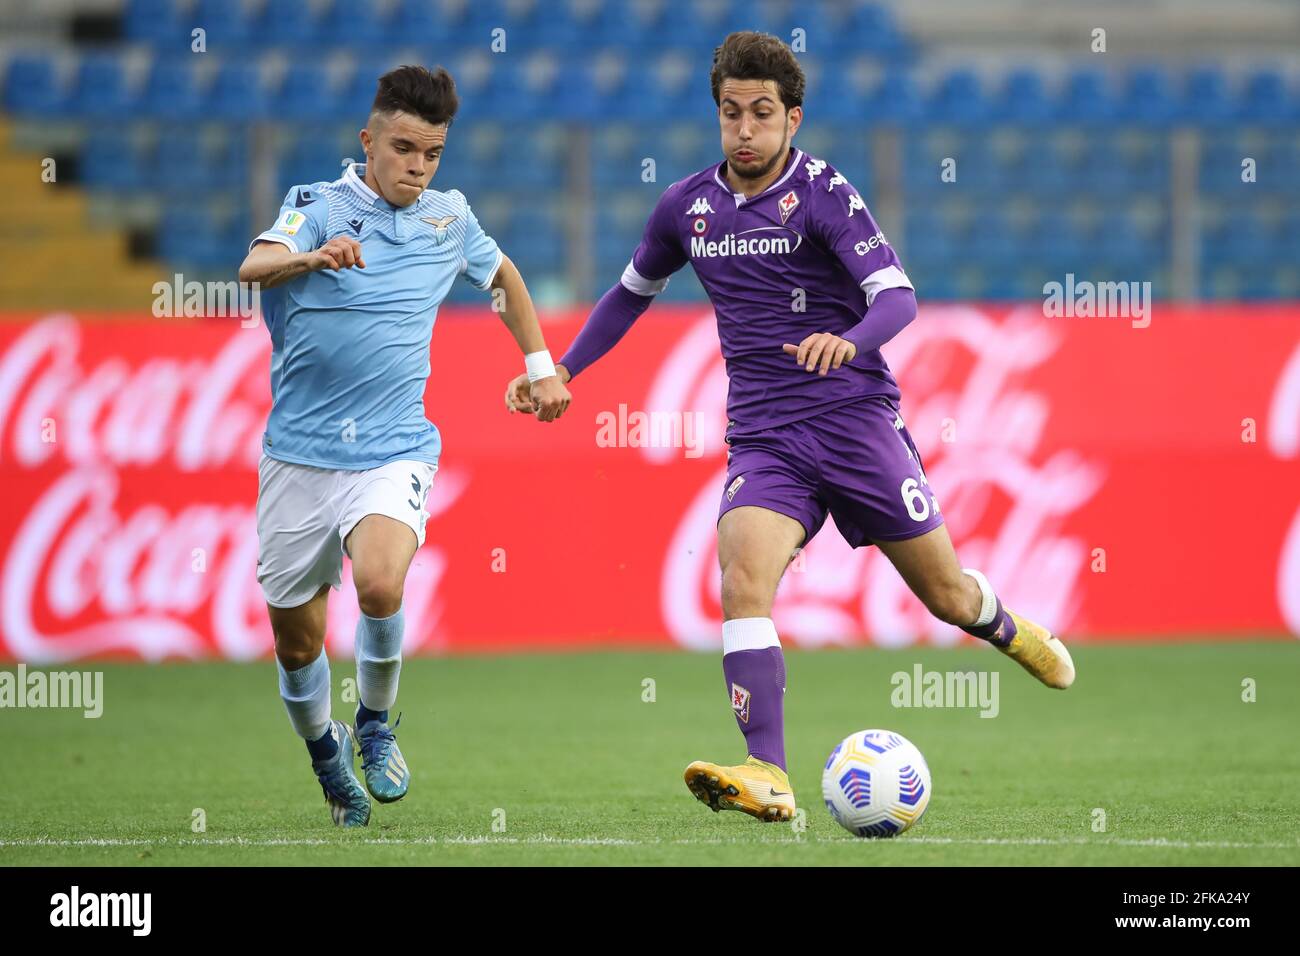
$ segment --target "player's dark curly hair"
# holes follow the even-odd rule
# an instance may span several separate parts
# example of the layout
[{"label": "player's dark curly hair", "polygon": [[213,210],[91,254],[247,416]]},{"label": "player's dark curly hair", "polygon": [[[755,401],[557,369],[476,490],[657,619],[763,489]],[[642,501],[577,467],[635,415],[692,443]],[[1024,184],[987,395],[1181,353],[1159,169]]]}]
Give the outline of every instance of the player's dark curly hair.
[{"label": "player's dark curly hair", "polygon": [[720,88],[724,78],[770,80],[775,81],[782,102],[786,109],[802,105],[805,88],[805,76],[797,59],[789,47],[776,36],[754,31],[732,32],[715,51],[710,79],[714,101],[720,105]]},{"label": "player's dark curly hair", "polygon": [[440,67],[432,71],[421,66],[403,65],[386,73],[379,78],[377,91],[371,111],[387,115],[399,111],[418,116],[433,125],[450,124],[459,107],[459,100],[454,81],[448,72]]}]

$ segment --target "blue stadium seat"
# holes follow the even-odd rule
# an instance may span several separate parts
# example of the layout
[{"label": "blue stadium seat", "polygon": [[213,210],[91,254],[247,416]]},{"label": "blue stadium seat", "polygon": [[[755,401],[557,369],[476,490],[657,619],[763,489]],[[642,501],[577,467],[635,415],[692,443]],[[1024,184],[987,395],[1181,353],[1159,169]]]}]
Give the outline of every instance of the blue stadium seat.
[{"label": "blue stadium seat", "polygon": [[981,124],[989,114],[989,105],[986,100],[978,78],[973,71],[962,69],[949,74],[941,80],[926,105],[927,121],[935,123],[958,124]]},{"label": "blue stadium seat", "polygon": [[256,66],[251,63],[232,61],[221,64],[207,96],[204,108],[205,114],[216,119],[246,122],[266,118],[269,114],[268,100],[261,83],[260,72]]},{"label": "blue stadium seat", "polygon": [[898,27],[890,10],[879,4],[863,4],[855,7],[842,38],[854,48],[866,50],[888,59],[897,60],[905,57],[909,52],[910,44]]},{"label": "blue stadium seat", "polygon": [[387,19],[372,0],[333,0],[332,4],[321,18],[318,25],[318,42],[327,47],[346,48],[353,51],[360,49],[373,49],[393,40],[401,44],[411,43],[409,38],[391,37]]},{"label": "blue stadium seat", "polygon": [[240,0],[196,0],[192,20],[194,24],[205,29],[207,52],[228,55],[236,55],[248,45],[252,38],[253,23],[246,4]]},{"label": "blue stadium seat", "polygon": [[253,27],[252,42],[265,46],[284,47],[309,53],[317,43],[319,22],[313,7],[298,0],[266,0],[260,16]]},{"label": "blue stadium seat", "polygon": [[179,4],[174,0],[128,0],[123,17],[123,32],[127,39],[147,43],[155,47],[161,52],[180,53],[189,49],[191,40],[190,26],[181,20]]},{"label": "blue stadium seat", "polygon": [[1172,122],[1179,114],[1179,103],[1166,71],[1155,67],[1137,69],[1128,76],[1118,114],[1121,120],[1146,125],[1163,125]]},{"label": "blue stadium seat", "polygon": [[1266,125],[1280,125],[1293,123],[1300,115],[1288,92],[1284,77],[1275,70],[1257,70],[1246,79],[1236,114],[1236,119],[1248,123]]},{"label": "blue stadium seat", "polygon": [[1221,70],[1212,66],[1203,66],[1195,69],[1187,75],[1179,117],[1188,122],[1199,124],[1221,124],[1233,118],[1235,107],[1228,93],[1226,81]]},{"label": "blue stadium seat", "polygon": [[1058,108],[1058,114],[1062,120],[1078,123],[1097,124],[1113,120],[1117,112],[1115,101],[1109,89],[1105,74],[1098,70],[1080,69],[1071,73],[1067,79]]},{"label": "blue stadium seat", "polygon": [[343,101],[335,95],[328,72],[319,63],[294,61],[288,67],[277,95],[273,98],[272,113],[277,117],[296,121],[315,122],[346,117],[339,114]]},{"label": "blue stadium seat", "polygon": [[1018,69],[1007,75],[1000,94],[991,108],[992,115],[999,121],[1024,125],[1039,125],[1053,120],[1056,115],[1055,105],[1047,94],[1040,74],[1033,70]]},{"label": "blue stadium seat", "polygon": [[122,125],[98,126],[91,130],[79,153],[79,180],[91,191],[104,191],[119,195],[136,192],[153,185],[148,178],[134,139]]},{"label": "blue stadium seat", "polygon": [[387,23],[390,43],[401,45],[411,45],[436,50],[446,48],[451,34],[451,27],[441,13],[437,6],[425,0],[398,0]]},{"label": "blue stadium seat", "polygon": [[123,67],[119,57],[108,53],[94,53],[85,57],[78,66],[77,74],[68,102],[68,110],[71,114],[85,118],[118,119],[129,117],[133,103],[126,87]]},{"label": "blue stadium seat", "polygon": [[902,71],[889,71],[871,94],[864,114],[872,124],[884,124],[905,126],[921,121],[923,114],[921,99],[911,75]]},{"label": "blue stadium seat", "polygon": [[200,116],[201,100],[194,81],[194,67],[191,59],[172,57],[159,57],[153,62],[140,97],[135,104],[135,112],[140,116],[173,120],[191,119]]},{"label": "blue stadium seat", "polygon": [[149,173],[151,185],[165,196],[178,195],[196,199],[205,193],[210,186],[211,175],[208,160],[200,137],[194,126],[174,126],[160,130]]},{"label": "blue stadium seat", "polygon": [[3,89],[3,104],[5,109],[21,116],[35,116],[43,118],[57,117],[65,112],[65,98],[57,77],[53,61],[48,57],[40,55],[21,54],[9,61],[6,71]]}]

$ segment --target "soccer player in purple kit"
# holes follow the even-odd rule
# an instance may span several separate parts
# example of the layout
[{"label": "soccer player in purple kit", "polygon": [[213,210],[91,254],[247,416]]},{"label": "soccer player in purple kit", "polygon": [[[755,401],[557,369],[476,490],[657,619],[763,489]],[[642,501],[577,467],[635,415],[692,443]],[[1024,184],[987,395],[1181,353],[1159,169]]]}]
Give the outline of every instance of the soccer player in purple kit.
[{"label": "soccer player in purple kit", "polygon": [[[715,52],[710,81],[719,116],[724,161],[666,188],[620,281],[603,296],[556,369],[566,383],[615,345],[677,270],[690,261],[714,308],[728,375],[728,464],[718,520],[724,682],[749,755],[739,767],[695,761],[684,772],[689,790],[714,810],[735,809],[766,821],[790,820],[796,805],[786,770],[783,723],[786,668],[771,612],[780,578],[796,551],[815,536],[829,512],[850,546],[878,546],[932,615],[996,646],[1048,686],[1065,689],[1074,681],[1074,668],[1066,647],[1045,628],[1004,608],[982,572],[961,567],[899,408],[900,391],[879,349],[917,316],[915,292],[897,257],[851,184],[826,162],[791,145],[802,120],[803,73],[792,51],[775,36],[747,31],[730,34]],[[525,375],[506,388],[510,411],[534,411]]]}]

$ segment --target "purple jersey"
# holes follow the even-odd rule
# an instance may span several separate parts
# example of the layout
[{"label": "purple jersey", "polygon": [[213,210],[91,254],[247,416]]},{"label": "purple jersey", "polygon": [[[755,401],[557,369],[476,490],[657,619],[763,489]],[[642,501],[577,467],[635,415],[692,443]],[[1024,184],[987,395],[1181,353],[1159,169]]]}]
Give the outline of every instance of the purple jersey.
[{"label": "purple jersey", "polygon": [[828,332],[841,335],[860,322],[878,293],[888,288],[913,288],[898,259],[853,186],[828,163],[794,149],[782,175],[765,191],[748,199],[730,189],[718,164],[671,185],[662,195],[647,224],[645,234],[621,280],[623,287],[642,296],[654,296],[666,286],[668,277],[690,261],[713,306],[730,382],[728,401],[731,434],[743,434],[808,418],[834,407],[876,395],[899,401],[898,387],[879,349],[860,351],[853,361],[823,376],[805,371],[781,346],[801,343],[810,333]]}]

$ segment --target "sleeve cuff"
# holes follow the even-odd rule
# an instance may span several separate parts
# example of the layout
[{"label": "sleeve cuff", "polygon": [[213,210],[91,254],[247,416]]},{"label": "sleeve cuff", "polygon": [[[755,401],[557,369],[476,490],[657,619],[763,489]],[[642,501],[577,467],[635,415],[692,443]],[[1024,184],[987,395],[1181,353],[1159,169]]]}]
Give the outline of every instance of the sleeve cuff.
[{"label": "sleeve cuff", "polygon": [[[489,289],[504,260],[504,255],[501,249],[498,248],[495,262],[482,283],[471,283],[477,288],[484,291]],[[466,262],[466,271],[468,268],[468,262]]]},{"label": "sleeve cuff", "polygon": [[868,307],[870,307],[879,293],[887,289],[896,288],[906,288],[915,291],[913,286],[906,274],[898,266],[890,265],[873,272],[860,282],[860,286],[865,293]]},{"label": "sleeve cuff", "polygon": [[654,297],[665,289],[669,281],[667,277],[657,280],[648,279],[640,274],[630,260],[621,277],[620,282],[624,288],[637,295],[645,297]]},{"label": "sleeve cuff", "polygon": [[301,252],[290,238],[273,232],[267,232],[257,236],[249,245],[249,252],[259,241],[266,241],[275,242],[284,245],[294,252]]}]

